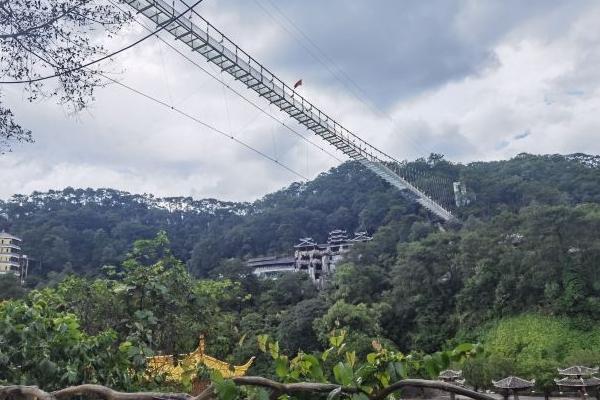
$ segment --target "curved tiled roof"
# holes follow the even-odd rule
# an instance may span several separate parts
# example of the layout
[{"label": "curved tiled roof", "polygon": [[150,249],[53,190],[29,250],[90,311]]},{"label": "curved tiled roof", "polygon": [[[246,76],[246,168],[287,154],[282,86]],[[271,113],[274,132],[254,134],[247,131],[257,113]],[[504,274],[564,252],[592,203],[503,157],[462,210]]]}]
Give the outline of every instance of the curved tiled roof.
[{"label": "curved tiled roof", "polygon": [[457,371],[448,369],[450,370],[445,370],[441,372],[440,373],[438,377],[440,379],[454,379],[461,378],[462,376],[462,371],[460,370]]},{"label": "curved tiled roof", "polygon": [[595,377],[585,378],[566,377],[561,379],[555,379],[555,381],[558,386],[569,387],[591,387],[600,386],[600,379]]},{"label": "curved tiled roof", "polygon": [[566,376],[589,376],[599,373],[599,367],[592,368],[583,366],[573,366],[568,368],[562,369],[558,369],[559,374]]},{"label": "curved tiled roof", "polygon": [[514,376],[509,376],[509,377],[502,379],[498,381],[492,381],[493,385],[497,388],[504,389],[525,389],[534,386],[535,380],[530,381]]},{"label": "curved tiled roof", "polygon": [[19,240],[17,241],[22,241],[22,239],[4,231],[0,231],[0,238],[10,239]]},{"label": "curved tiled roof", "polygon": [[256,357],[252,357],[245,365],[235,366],[205,354],[205,341],[201,336],[198,348],[191,353],[180,355],[180,357],[175,357],[172,355],[164,355],[151,357],[147,358],[147,363],[146,376],[150,378],[162,373],[168,381],[175,382],[180,382],[185,375],[195,371],[198,365],[201,364],[212,370],[217,371],[225,378],[244,376]]}]

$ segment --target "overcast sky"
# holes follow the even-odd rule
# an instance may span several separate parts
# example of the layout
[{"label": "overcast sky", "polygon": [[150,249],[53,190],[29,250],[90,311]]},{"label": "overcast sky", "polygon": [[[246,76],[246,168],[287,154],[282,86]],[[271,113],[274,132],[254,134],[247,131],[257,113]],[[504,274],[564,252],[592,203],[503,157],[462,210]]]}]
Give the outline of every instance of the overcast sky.
[{"label": "overcast sky", "polygon": [[[455,161],[507,159],[521,152],[542,153],[600,153],[600,1],[541,1],[307,0],[204,0],[197,10],[252,55],[289,83],[304,79],[299,91],[355,133],[399,159],[413,159],[436,151]],[[29,104],[17,88],[4,89],[4,101],[11,106],[19,121],[34,132],[36,143],[15,146],[12,153],[0,156],[0,198],[33,191],[74,187],[106,187],[161,196],[215,197],[225,200],[252,200],[301,178],[236,143],[114,84],[96,91],[96,101],[85,111],[73,117],[51,100]],[[336,159],[303,141],[229,91],[158,40],[154,38],[115,58],[108,67],[122,82],[149,93],[237,137],[310,178],[340,163]],[[108,49],[116,49],[141,37],[146,31],[134,24],[106,43]],[[286,119],[262,99],[251,96],[264,109]],[[287,119],[300,133],[319,140]],[[248,93],[237,81],[232,87]]]}]

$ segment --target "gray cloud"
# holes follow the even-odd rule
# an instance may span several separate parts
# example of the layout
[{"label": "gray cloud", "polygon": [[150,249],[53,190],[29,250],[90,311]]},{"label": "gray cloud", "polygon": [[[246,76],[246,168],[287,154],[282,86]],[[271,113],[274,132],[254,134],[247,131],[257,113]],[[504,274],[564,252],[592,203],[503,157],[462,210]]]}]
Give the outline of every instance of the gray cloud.
[{"label": "gray cloud", "polygon": [[[590,1],[402,1],[278,1],[274,3],[365,92],[363,96],[391,115],[392,119],[370,111],[352,95],[352,84],[342,75],[342,84],[304,48],[312,45],[304,38],[298,41],[278,23],[284,23],[289,31],[294,29],[267,0],[223,0],[203,2],[200,11],[244,48],[289,82],[304,78],[302,93],[359,135],[400,159],[425,156],[430,152],[445,153],[450,160],[503,159],[519,152],[600,152],[600,144],[596,136],[600,123],[595,116],[600,105],[600,32],[596,30],[600,6]],[[6,102],[12,106],[18,119],[35,131],[36,144],[16,146],[13,153],[0,157],[0,196],[68,186],[112,187],[135,192],[242,200],[250,200],[300,178],[232,141],[115,85],[97,91],[97,101],[86,111],[74,117],[50,101],[32,104],[24,102],[18,88],[4,89]],[[150,93],[235,136],[310,178],[339,162],[311,146],[230,93],[158,41],[150,41],[116,58],[110,67],[123,82]],[[134,25],[106,45],[115,49],[140,37],[144,31]],[[319,140],[281,115],[277,115],[313,140]],[[268,111],[263,99],[249,96]],[[237,82],[231,85],[246,93]]]}]

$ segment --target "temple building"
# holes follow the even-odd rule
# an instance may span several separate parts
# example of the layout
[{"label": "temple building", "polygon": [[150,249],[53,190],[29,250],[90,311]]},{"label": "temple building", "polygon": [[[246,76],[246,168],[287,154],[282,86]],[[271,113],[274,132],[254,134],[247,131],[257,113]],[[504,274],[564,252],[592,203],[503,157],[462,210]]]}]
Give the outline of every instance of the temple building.
[{"label": "temple building", "polygon": [[153,378],[160,375],[169,382],[177,383],[182,381],[186,374],[195,374],[199,366],[202,365],[210,370],[217,371],[225,378],[244,376],[254,361],[255,357],[250,358],[245,364],[236,366],[220,360],[205,353],[205,340],[203,336],[200,336],[199,345],[193,352],[176,356],[172,355],[160,355],[147,358],[146,378]]},{"label": "temple building", "polygon": [[[438,380],[449,383],[459,386],[464,386],[465,380],[463,377],[462,370],[453,370],[449,369],[440,372],[438,376]],[[450,400],[455,400],[456,397],[454,392],[450,392]]]},{"label": "temple building", "polygon": [[448,370],[441,371],[438,376],[438,379],[443,382],[452,383],[460,385],[464,385],[465,381],[463,377],[462,370],[452,370],[448,369]]},{"label": "temple building", "polygon": [[262,257],[249,259],[245,264],[252,269],[255,275],[264,276],[290,272],[302,272],[307,273],[318,288],[324,288],[329,278],[335,271],[336,265],[340,263],[346,253],[357,243],[370,241],[372,238],[365,232],[356,232],[353,238],[349,238],[348,234],[345,230],[337,229],[330,232],[326,243],[320,244],[310,237],[301,238],[298,244],[294,246],[293,256],[277,257]]},{"label": "temple building", "polygon": [[29,260],[26,255],[22,254],[21,247],[22,239],[12,235],[4,231],[0,232],[0,275],[8,274],[12,274],[18,277],[22,284],[27,276]]},{"label": "temple building", "polygon": [[507,400],[510,393],[512,393],[515,400],[519,400],[518,392],[523,390],[530,389],[535,385],[535,380],[530,381],[519,377],[514,376],[510,376],[505,378],[498,381],[492,381],[494,387],[501,390],[505,400]]},{"label": "temple building", "polygon": [[262,257],[252,258],[246,261],[246,266],[252,269],[254,275],[261,276],[269,276],[274,277],[282,273],[293,272],[294,270],[295,261],[293,256],[269,256],[267,257]]},{"label": "temple building", "polygon": [[573,366],[565,369],[558,369],[559,374],[564,377],[560,379],[555,379],[555,383],[560,387],[570,389],[578,392],[583,400],[587,395],[587,389],[600,387],[600,378],[593,376],[598,373],[599,369],[598,367],[592,368],[581,366]]}]

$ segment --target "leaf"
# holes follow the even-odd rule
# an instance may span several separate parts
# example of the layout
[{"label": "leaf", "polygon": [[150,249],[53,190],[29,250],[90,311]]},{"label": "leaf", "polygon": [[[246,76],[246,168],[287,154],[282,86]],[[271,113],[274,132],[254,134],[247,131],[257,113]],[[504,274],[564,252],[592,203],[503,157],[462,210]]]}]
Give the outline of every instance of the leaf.
[{"label": "leaf", "polygon": [[355,351],[351,351],[346,353],[346,358],[347,362],[353,369],[356,363],[356,355]]},{"label": "leaf", "polygon": [[463,343],[454,348],[453,352],[456,354],[460,354],[465,353],[472,351],[475,346],[471,343]]},{"label": "leaf", "polygon": [[247,336],[247,333],[245,333],[245,335],[244,333],[238,342],[238,347],[242,347]]},{"label": "leaf", "polygon": [[435,361],[431,355],[426,355],[423,359],[425,369],[430,378],[432,378],[438,375],[439,371],[439,369],[438,369]]},{"label": "leaf", "polygon": [[441,363],[440,365],[440,369],[447,369],[450,363],[450,357],[448,353],[449,352],[443,352],[441,353],[440,354],[440,359]]},{"label": "leaf", "polygon": [[333,349],[333,347],[330,347],[321,354],[321,359],[324,361],[326,361],[329,356],[329,355]]},{"label": "leaf", "polygon": [[346,330],[340,330],[339,333],[341,334],[337,335],[334,334],[328,338],[331,345],[337,348],[341,347],[344,342],[346,334]]},{"label": "leaf", "polygon": [[278,342],[272,342],[268,344],[269,350],[270,353],[273,359],[277,359],[279,356],[279,346]]},{"label": "leaf", "polygon": [[335,380],[340,384],[344,386],[350,386],[353,382],[354,375],[351,367],[340,362],[335,365],[333,369]]},{"label": "leaf", "polygon": [[220,400],[235,400],[238,396],[238,388],[232,380],[222,380],[214,383],[215,387],[215,391],[217,394]]},{"label": "leaf", "polygon": [[403,379],[406,379],[408,376],[407,369],[404,362],[395,362],[393,363],[396,374]]},{"label": "leaf", "polygon": [[275,360],[275,371],[278,377],[283,378],[287,376],[289,372],[288,366],[288,362],[287,357],[280,357],[276,359]]},{"label": "leaf", "polygon": [[267,351],[266,346],[269,339],[269,336],[265,334],[261,334],[263,335],[258,335],[257,338],[259,348],[262,352],[266,352]]},{"label": "leaf", "polygon": [[376,353],[369,353],[367,356],[367,360],[369,363],[373,363],[377,360],[378,354]]}]

